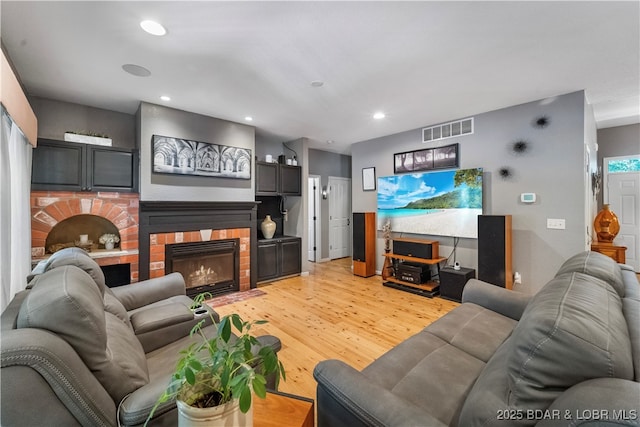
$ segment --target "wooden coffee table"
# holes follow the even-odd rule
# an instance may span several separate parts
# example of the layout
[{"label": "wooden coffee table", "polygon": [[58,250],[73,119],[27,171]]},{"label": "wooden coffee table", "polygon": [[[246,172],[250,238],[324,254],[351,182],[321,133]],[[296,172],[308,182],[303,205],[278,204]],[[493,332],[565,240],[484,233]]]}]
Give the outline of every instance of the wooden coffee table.
[{"label": "wooden coffee table", "polygon": [[284,426],[291,427],[314,427],[314,401],[308,398],[280,392],[269,391],[265,399],[253,397],[253,412],[254,427],[280,427]]}]

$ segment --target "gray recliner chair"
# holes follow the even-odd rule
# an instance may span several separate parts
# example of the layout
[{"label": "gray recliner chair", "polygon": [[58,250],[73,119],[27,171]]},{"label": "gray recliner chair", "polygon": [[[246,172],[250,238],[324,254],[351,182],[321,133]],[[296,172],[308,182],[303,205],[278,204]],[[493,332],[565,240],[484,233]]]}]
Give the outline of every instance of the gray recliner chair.
[{"label": "gray recliner chair", "polygon": [[[192,320],[173,314],[183,312],[179,305],[188,304],[179,275],[133,284],[116,292],[106,287],[99,266],[89,257],[73,249],[52,259],[39,274],[35,274],[27,289],[17,294],[2,314],[0,343],[1,377],[0,425],[5,426],[41,425],[88,426],[141,426],[152,408],[169,383],[181,350],[191,343],[189,322],[199,321],[202,308],[191,310]],[[158,407],[150,424],[154,426],[176,426],[177,420],[176,402],[168,401]],[[279,339],[272,336],[262,336],[257,338],[262,346],[270,345],[277,352],[281,347]],[[204,327],[204,333],[212,337],[217,333],[215,324]],[[165,319],[160,315],[164,312],[168,314]]]}]

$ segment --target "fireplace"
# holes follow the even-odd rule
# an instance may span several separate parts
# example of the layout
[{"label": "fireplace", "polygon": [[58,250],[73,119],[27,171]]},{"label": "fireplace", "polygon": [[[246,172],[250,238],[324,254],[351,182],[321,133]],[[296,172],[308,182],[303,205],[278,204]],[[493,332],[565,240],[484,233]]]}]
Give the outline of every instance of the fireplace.
[{"label": "fireplace", "polygon": [[[139,272],[141,280],[162,276],[175,269],[175,264],[170,270],[168,266],[168,253],[166,247],[178,244],[193,244],[197,247],[236,239],[240,258],[234,258],[234,267],[239,264],[239,272],[235,272],[239,291],[245,291],[256,287],[257,271],[257,202],[198,202],[176,201],[140,201],[140,209]],[[204,266],[204,271],[200,270],[202,275],[208,274],[209,266]],[[186,280],[191,272],[182,273]],[[224,293],[234,292],[226,287]]]},{"label": "fireplace", "polygon": [[239,290],[240,262],[240,239],[229,239],[199,242],[169,244],[165,245],[165,273],[179,272],[184,277],[187,295],[191,297],[203,292],[208,292],[215,296]]}]

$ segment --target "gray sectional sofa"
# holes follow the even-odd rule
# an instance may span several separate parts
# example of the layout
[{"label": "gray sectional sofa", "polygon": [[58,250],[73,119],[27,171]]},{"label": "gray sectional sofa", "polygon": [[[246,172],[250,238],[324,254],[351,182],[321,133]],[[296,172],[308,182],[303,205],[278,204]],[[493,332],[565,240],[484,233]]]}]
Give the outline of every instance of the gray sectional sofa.
[{"label": "gray sectional sofa", "polygon": [[[83,250],[69,249],[58,252],[41,265],[30,280],[26,290],[17,294],[2,314],[0,343],[1,363],[0,426],[138,426],[144,423],[151,409],[168,384],[181,350],[189,345],[191,327],[211,314],[217,322],[218,314],[208,307],[191,308],[192,300],[185,295],[185,284],[181,275],[176,274],[111,289],[106,287],[101,269]],[[177,426],[176,403],[169,401],[159,406],[149,426]],[[281,342],[273,336],[257,337],[261,345],[271,345],[277,352]],[[210,320],[204,332],[213,337],[217,330]]]},{"label": "gray sectional sofa", "polygon": [[640,285],[632,269],[598,253],[586,252],[576,255],[565,262],[552,280],[535,295],[530,297],[473,279],[465,286],[462,304],[418,333],[399,344],[360,372],[338,360],[323,361],[315,367],[314,376],[317,382],[317,418],[319,427],[358,426],[553,426],[587,426],[640,425]]}]

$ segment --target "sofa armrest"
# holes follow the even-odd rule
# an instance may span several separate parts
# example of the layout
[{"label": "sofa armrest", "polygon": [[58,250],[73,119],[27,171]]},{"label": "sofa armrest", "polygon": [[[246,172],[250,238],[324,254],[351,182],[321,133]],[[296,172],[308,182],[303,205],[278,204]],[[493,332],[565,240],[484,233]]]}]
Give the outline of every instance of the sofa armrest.
[{"label": "sofa armrest", "polygon": [[640,418],[640,383],[627,380],[612,378],[598,378],[580,383],[570,388],[558,397],[545,412],[550,415],[545,417],[536,425],[541,427],[562,426],[577,426],[586,425],[591,426],[638,425]]},{"label": "sofa armrest", "polygon": [[462,303],[469,302],[474,303],[483,307],[501,314],[515,320],[519,320],[532,296],[527,294],[510,290],[476,279],[470,279],[464,287],[462,298]]},{"label": "sofa armrest", "polygon": [[445,425],[427,412],[374,383],[362,374],[348,365],[338,360],[325,360],[316,366],[313,374],[318,384],[317,389],[317,413],[318,427],[389,426],[412,426],[425,425],[437,427]]},{"label": "sofa armrest", "polygon": [[0,422],[3,426],[43,425],[43,414],[47,417],[44,421],[48,425],[69,425],[114,426],[116,418],[116,406],[111,397],[69,344],[51,332],[33,328],[20,329],[3,331],[1,339],[1,378],[2,410]]},{"label": "sofa armrest", "polygon": [[170,273],[168,275],[122,286],[111,288],[111,290],[116,297],[123,305],[127,311],[130,311],[173,296],[186,295],[186,289],[183,276],[179,273]]}]

